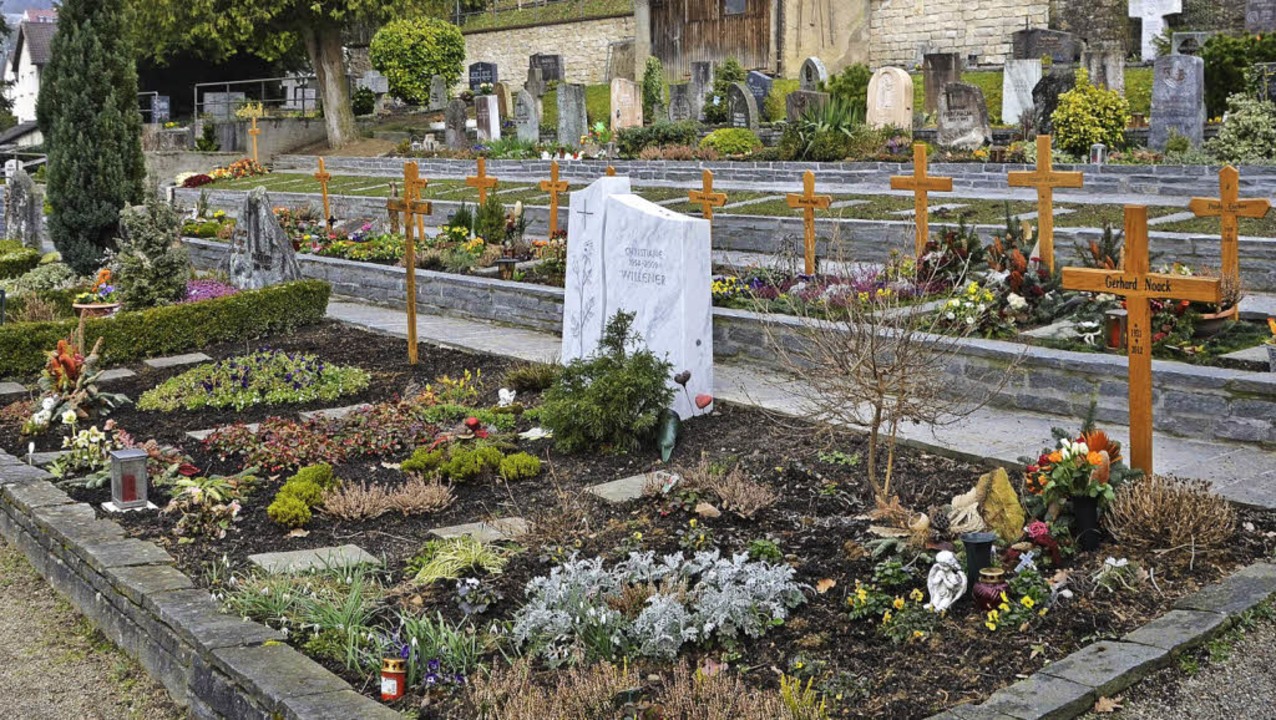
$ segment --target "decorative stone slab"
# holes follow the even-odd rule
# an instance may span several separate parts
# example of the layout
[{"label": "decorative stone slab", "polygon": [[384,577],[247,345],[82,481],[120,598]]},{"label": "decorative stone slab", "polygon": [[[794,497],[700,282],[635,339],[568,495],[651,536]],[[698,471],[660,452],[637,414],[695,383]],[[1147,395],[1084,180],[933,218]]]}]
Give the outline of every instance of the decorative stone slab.
[{"label": "decorative stone slab", "polygon": [[482,542],[491,542],[515,539],[524,534],[530,529],[530,524],[524,519],[520,517],[495,519],[489,522],[477,522],[448,527],[433,529],[429,533],[441,539],[455,538],[468,535]]},{"label": "decorative stone slab", "polygon": [[1263,602],[1276,593],[1276,564],[1268,563],[1260,563],[1244,568],[1218,584],[1207,587],[1191,595],[1181,599],[1175,605],[1175,609],[1193,610],[1231,615],[1244,612]]},{"label": "decorative stone slab", "polygon": [[1076,324],[1070,321],[1062,320],[1045,326],[1024,331],[1020,334],[1028,337],[1040,339],[1065,339],[1074,337],[1078,334],[1076,328]]},{"label": "decorative stone slab", "polygon": [[[186,436],[197,441],[202,441],[206,439],[218,430],[223,428],[205,429],[204,430],[190,431],[186,433]],[[255,433],[260,428],[260,423],[249,423],[244,427]]]},{"label": "decorative stone slab", "polygon": [[[28,510],[36,508],[73,504],[72,500],[61,490],[47,481],[38,481],[34,482],[18,483],[6,485],[3,490],[3,494],[13,503]],[[9,466],[5,466],[4,479],[9,479]]]},{"label": "decorative stone slab", "polygon": [[1037,674],[995,693],[979,707],[984,711],[1003,714],[1023,720],[1064,720],[1080,716],[1090,709],[1097,696],[1092,688],[1067,680],[1041,674]]},{"label": "decorative stone slab", "polygon": [[38,452],[20,456],[23,461],[34,467],[46,467],[51,464],[58,458],[64,454],[62,451],[49,451],[45,452]]},{"label": "decorative stone slab", "polygon": [[346,682],[286,645],[275,644],[256,647],[226,647],[214,650],[213,655],[221,662],[232,678],[261,697],[267,697],[278,702],[287,698],[334,692],[350,689]]},{"label": "decorative stone slab", "polygon": [[1122,642],[1140,644],[1158,648],[1173,653],[1213,638],[1228,627],[1228,617],[1216,613],[1184,610],[1173,610],[1121,638]]},{"label": "decorative stone slab", "polygon": [[1090,645],[1060,660],[1045,666],[1040,673],[1094,688],[1097,695],[1111,697],[1145,677],[1169,660],[1169,652],[1163,649],[1146,645],[1105,641]]},{"label": "decorative stone slab", "polygon": [[17,382],[0,382],[0,402],[5,404],[19,400],[24,399],[28,396],[28,390],[22,385]]},{"label": "decorative stone slab", "polygon": [[381,560],[355,545],[348,544],[343,546],[250,555],[247,560],[271,574],[293,574],[333,568],[345,568],[362,565],[382,566]]},{"label": "decorative stone slab", "polygon": [[290,717],[307,718],[357,718],[361,720],[402,720],[404,715],[389,707],[381,704],[349,689],[337,691],[288,697],[282,700],[282,705],[291,712]]},{"label": "decorative stone slab", "polygon": [[132,378],[136,376],[135,372],[127,368],[114,368],[102,372],[98,379],[98,383],[107,383]]},{"label": "decorative stone slab", "polygon": [[212,358],[203,353],[189,353],[179,355],[156,358],[152,358],[144,360],[144,364],[153,369],[162,369],[202,363],[211,361]]},{"label": "decorative stone slab", "polygon": [[357,411],[369,408],[371,405],[367,403],[362,403],[343,407],[328,409],[324,409],[300,412],[299,415],[302,419],[307,420],[313,419],[322,416],[331,419],[341,419]]},{"label": "decorative stone slab", "polygon": [[99,543],[87,543],[81,549],[86,561],[95,569],[101,571],[107,568],[129,566],[159,565],[175,562],[171,555],[157,545],[134,538],[127,538],[122,540],[115,540]]},{"label": "decorative stone slab", "polygon": [[603,499],[613,503],[621,503],[640,498],[649,481],[660,476],[662,473],[645,473],[588,487],[587,491]]},{"label": "decorative stone slab", "polygon": [[192,581],[185,575],[169,565],[133,565],[114,568],[107,571],[112,580],[112,584],[134,603],[151,608],[153,604],[152,596],[173,591],[195,589]]},{"label": "decorative stone slab", "polygon": [[989,710],[977,705],[965,704],[956,706],[939,714],[932,716],[926,720],[1021,720],[993,710]]},{"label": "decorative stone slab", "polygon": [[1226,354],[1222,356],[1225,359],[1236,361],[1260,363],[1264,364],[1268,363],[1268,353],[1265,344],[1253,347],[1244,349]]}]

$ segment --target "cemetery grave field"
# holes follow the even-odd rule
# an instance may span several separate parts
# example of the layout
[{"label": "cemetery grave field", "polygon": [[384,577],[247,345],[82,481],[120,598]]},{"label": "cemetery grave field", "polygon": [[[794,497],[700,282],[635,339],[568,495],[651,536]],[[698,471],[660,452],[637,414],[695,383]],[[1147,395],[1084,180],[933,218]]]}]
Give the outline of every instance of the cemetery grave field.
[{"label": "cemetery grave field", "polygon": [[[921,607],[928,597],[923,569],[939,550],[964,551],[939,524],[952,503],[989,469],[901,447],[895,460],[893,486],[903,507],[923,509],[935,520],[933,539],[914,545],[889,512],[869,520],[875,501],[866,479],[866,436],[725,404],[686,422],[669,464],[660,463],[650,450],[573,454],[518,434],[542,425],[544,371],[503,359],[425,346],[415,369],[403,364],[405,341],[330,322],[291,334],[205,348],[210,363],[265,350],[313,354],[330,367],[357,367],[370,375],[367,388],[331,400],[219,409],[145,411],[129,404],[111,414],[116,429],[158,442],[166,456],[198,470],[169,470],[149,497],[167,512],[112,515],[134,536],[160,543],[189,575],[224,601],[228,612],[288,630],[288,642],[375,698],[381,659],[409,646],[410,690],[400,709],[428,702],[432,718],[469,718],[486,685],[479,669],[503,666],[502,654],[528,652],[533,687],[552,694],[565,669],[552,670],[570,649],[580,673],[604,678],[599,664],[622,647],[578,624],[555,644],[532,610],[541,581],[575,567],[577,583],[600,582],[600,569],[614,570],[624,591],[559,607],[582,624],[606,612],[626,637],[628,702],[644,708],[699,667],[737,668],[751,703],[775,696],[781,674],[823,693],[831,717],[921,718],[960,702],[974,701],[1102,637],[1118,637],[1170,609],[1174,600],[1275,549],[1276,516],[1242,509],[1235,521],[1249,524],[1222,547],[1201,548],[1191,564],[1109,540],[1099,552],[1065,553],[1054,563],[1049,548],[1032,545],[1041,573],[1020,575],[997,617],[973,608],[966,599],[940,617]],[[760,636],[729,638],[722,630],[674,641],[638,619],[665,585],[623,574],[652,570],[669,554],[689,560],[712,552],[784,592],[732,621]],[[299,530],[272,519],[268,510],[302,466],[325,457],[346,489],[366,483],[391,490],[409,485],[412,458],[437,443],[448,460],[443,465],[417,464],[429,483],[450,489],[450,502],[408,516],[396,510],[368,519],[342,519],[326,514],[333,496],[322,492]],[[250,555],[355,545],[382,565],[295,575],[266,573],[251,563]],[[171,502],[194,477],[235,476],[230,485],[214,486],[239,505],[237,519],[219,522],[214,508]],[[135,400],[201,364],[145,369],[109,388]],[[233,423],[259,423],[280,435],[276,443],[255,444],[239,429],[200,442],[185,434]],[[503,534],[480,541],[439,541],[430,530],[483,521]],[[481,447],[508,458],[527,452],[535,467],[454,463],[456,457]],[[1155,570],[1156,590],[1130,576],[1104,575],[1108,555]],[[381,408],[298,426],[299,412],[370,402]],[[26,444],[8,415],[0,425],[0,447],[19,456]],[[72,498],[98,506],[112,496],[108,488],[71,488]],[[1017,539],[1025,521],[1016,503],[1002,507]],[[499,408],[498,388],[522,386],[509,408]],[[264,449],[256,459],[218,453],[234,446]],[[1004,481],[993,474],[985,482],[987,509]],[[37,451],[54,450],[59,433],[37,439]],[[1025,439],[1025,454],[1049,439]],[[1003,568],[1019,561],[1002,555]]]}]

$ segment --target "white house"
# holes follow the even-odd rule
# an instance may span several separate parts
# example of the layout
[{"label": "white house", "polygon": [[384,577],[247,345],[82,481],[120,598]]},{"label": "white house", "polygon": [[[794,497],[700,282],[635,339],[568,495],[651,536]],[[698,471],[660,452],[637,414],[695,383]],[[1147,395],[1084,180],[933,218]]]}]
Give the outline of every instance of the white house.
[{"label": "white house", "polygon": [[5,90],[13,105],[13,112],[20,125],[34,123],[43,70],[51,55],[51,41],[57,30],[57,20],[56,11],[34,11],[28,10],[20,24],[5,69],[4,78],[12,84]]}]

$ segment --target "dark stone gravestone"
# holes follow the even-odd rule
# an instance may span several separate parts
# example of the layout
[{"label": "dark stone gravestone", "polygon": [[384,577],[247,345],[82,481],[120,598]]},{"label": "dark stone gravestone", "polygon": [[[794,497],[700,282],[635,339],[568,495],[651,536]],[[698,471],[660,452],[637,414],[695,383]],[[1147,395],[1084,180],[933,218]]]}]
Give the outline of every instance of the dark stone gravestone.
[{"label": "dark stone gravestone", "polygon": [[1204,102],[1204,61],[1198,57],[1183,55],[1172,55],[1156,59],[1153,68],[1154,75],[1152,92],[1149,147],[1158,150],[1164,150],[1172,132],[1187,137],[1194,147],[1199,147],[1202,141],[1206,114]]},{"label": "dark stone gravestone", "polygon": [[824,92],[802,90],[798,90],[790,93],[786,98],[786,117],[789,122],[795,122],[801,119],[809,110],[823,106],[828,102],[830,95]]},{"label": "dark stone gravestone", "polygon": [[1053,128],[1051,118],[1058,105],[1059,96],[1075,87],[1076,80],[1074,69],[1067,67],[1055,67],[1037,83],[1032,92],[1034,112],[1034,124],[1036,132],[1042,134],[1050,134]]},{"label": "dark stone gravestone", "polygon": [[728,117],[731,126],[756,131],[759,125],[759,114],[758,105],[754,95],[746,84],[738,82],[730,85],[727,92]]},{"label": "dark stone gravestone", "polygon": [[466,129],[467,105],[463,100],[455,99],[446,105],[445,116],[445,141],[447,146],[452,149],[463,149],[469,146]]},{"label": "dark stone gravestone", "polygon": [[5,239],[17,242],[26,247],[42,252],[43,201],[31,176],[24,170],[19,162],[14,161],[16,167],[8,178],[5,194],[4,208],[5,222]]},{"label": "dark stone gravestone", "polygon": [[539,141],[540,112],[538,99],[525,89],[517,93],[514,103],[514,119],[517,130],[517,135],[520,141],[535,143]]},{"label": "dark stone gravestone", "polygon": [[561,83],[557,86],[558,134],[558,143],[564,146],[578,149],[581,145],[581,137],[587,134],[588,127],[586,110],[584,85]]},{"label": "dark stone gravestone", "polygon": [[690,83],[682,83],[669,86],[669,96],[668,119],[672,122],[678,122],[696,119],[696,112],[698,105],[693,102],[694,96],[691,91]]},{"label": "dark stone gravestone", "polygon": [[745,84],[754,97],[758,107],[762,107],[767,96],[770,92],[773,84],[773,79],[769,76],[763,73],[756,71],[751,71],[747,74]]},{"label": "dark stone gravestone", "polygon": [[1017,31],[1012,34],[1012,54],[1014,59],[1041,59],[1048,56],[1056,63],[1076,63],[1080,58],[1082,46],[1075,35],[1063,31],[1036,28]]},{"label": "dark stone gravestone", "polygon": [[559,54],[545,54],[537,53],[529,57],[529,69],[538,67],[541,71],[541,77],[545,82],[556,81],[562,82],[565,78],[564,73],[563,56]]},{"label": "dark stone gravestone", "polygon": [[981,89],[974,85],[963,83],[948,83],[940,97],[940,105],[937,118],[938,126],[938,144],[943,147],[950,147],[965,150],[974,150],[988,143],[992,137],[986,103]]},{"label": "dark stone gravestone", "polygon": [[1248,33],[1264,33],[1276,30],[1276,0],[1249,0],[1246,4],[1245,28]]},{"label": "dark stone gravestone", "polygon": [[257,187],[248,193],[243,202],[232,238],[228,264],[228,274],[232,285],[240,289],[258,289],[302,278],[292,241],[280,224],[273,210],[273,205],[264,187]]},{"label": "dark stone gravestone", "polygon": [[494,83],[499,81],[498,70],[496,63],[486,62],[477,62],[469,65],[468,84],[471,91],[477,92],[482,84],[487,83]]},{"label": "dark stone gravestone", "polygon": [[962,70],[962,63],[960,55],[956,53],[932,53],[924,55],[923,61],[924,105],[924,113],[931,114],[937,112],[939,107],[939,99],[945,86],[950,83],[959,82]]}]

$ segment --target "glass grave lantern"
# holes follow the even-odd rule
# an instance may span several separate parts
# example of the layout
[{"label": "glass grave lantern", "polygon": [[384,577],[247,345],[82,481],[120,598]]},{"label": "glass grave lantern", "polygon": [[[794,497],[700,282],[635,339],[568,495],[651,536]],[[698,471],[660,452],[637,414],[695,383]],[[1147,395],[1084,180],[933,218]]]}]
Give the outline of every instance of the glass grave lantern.
[{"label": "glass grave lantern", "polygon": [[111,488],[112,500],[104,504],[104,509],[113,512],[122,512],[131,510],[152,509],[156,507],[148,501],[148,474],[147,470],[148,454],[144,449],[124,449],[110,452],[111,468]]}]

